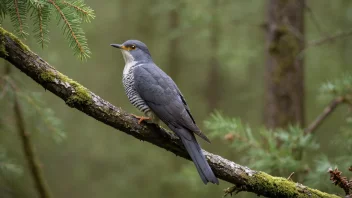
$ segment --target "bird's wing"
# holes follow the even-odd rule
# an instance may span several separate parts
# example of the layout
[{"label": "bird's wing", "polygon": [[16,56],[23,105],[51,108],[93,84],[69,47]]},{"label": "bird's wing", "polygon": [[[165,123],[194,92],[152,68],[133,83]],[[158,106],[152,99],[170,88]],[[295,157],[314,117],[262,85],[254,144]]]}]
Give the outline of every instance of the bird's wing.
[{"label": "bird's wing", "polygon": [[202,133],[195,123],[187,104],[179,90],[173,80],[165,73],[158,67],[154,64],[151,63],[136,67],[134,71],[134,85],[136,90],[140,96],[146,103],[149,107],[165,124],[174,126],[175,127],[184,127],[188,129],[198,135],[206,141],[210,142],[208,138]]}]

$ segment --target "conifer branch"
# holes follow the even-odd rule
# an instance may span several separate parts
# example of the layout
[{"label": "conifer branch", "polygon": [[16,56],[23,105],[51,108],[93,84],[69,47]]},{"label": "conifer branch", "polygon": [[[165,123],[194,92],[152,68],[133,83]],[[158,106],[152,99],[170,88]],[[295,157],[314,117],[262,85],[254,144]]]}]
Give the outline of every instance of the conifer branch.
[{"label": "conifer branch", "polygon": [[20,105],[18,98],[18,94],[19,90],[17,86],[9,79],[10,67],[10,63],[7,64],[6,75],[7,83],[9,84],[14,92],[14,97],[13,95],[14,103],[14,114],[16,122],[16,125],[18,129],[18,133],[21,139],[22,146],[24,154],[30,170],[31,175],[33,179],[35,186],[40,198],[50,198],[52,197],[48,186],[45,180],[44,175],[42,171],[40,163],[35,153],[33,144],[29,136],[30,136],[26,130],[24,118]]},{"label": "conifer branch", "polygon": [[94,19],[95,17],[93,10],[89,7],[84,4],[83,1],[79,0],[77,0],[73,2],[72,3],[67,1],[63,1],[63,4],[67,5],[71,7],[79,13],[83,19],[87,22],[90,22],[90,19]]},{"label": "conifer branch", "polygon": [[50,198],[52,197],[47,184],[44,178],[43,172],[42,172],[40,163],[35,154],[34,147],[30,139],[29,134],[25,129],[25,123],[24,125],[23,115],[18,99],[17,93],[15,93],[14,96],[14,108],[19,135],[20,135],[26,159],[30,168],[31,174],[33,178],[35,185],[39,195],[39,197],[44,198]]},{"label": "conifer branch", "polygon": [[[57,12],[58,12],[60,16],[63,21],[65,27],[64,28],[64,33],[68,34],[67,35],[67,38],[71,38],[74,44],[70,44],[71,47],[75,49],[76,48],[78,49],[80,58],[83,59],[90,56],[89,55],[90,52],[87,47],[83,45],[86,40],[81,30],[78,26],[80,20],[75,17],[71,20],[67,18],[68,14],[64,14],[63,10],[59,7],[59,2],[55,2],[54,0],[48,0],[50,4],[52,4]],[[80,31],[80,35],[78,35],[78,31]],[[83,43],[80,42],[80,40],[83,40]],[[76,25],[76,27],[73,26]],[[77,24],[72,24],[75,23]]]},{"label": "conifer branch", "polygon": [[27,13],[28,3],[27,1],[17,0],[4,0],[4,1],[1,6],[3,10],[4,8],[6,12],[5,13],[9,15],[12,23],[14,27],[15,33],[22,37],[24,37],[28,34],[25,31],[26,25],[26,21],[25,21]]},{"label": "conifer branch", "polygon": [[40,40],[42,48],[44,48],[44,38],[43,23],[42,13],[42,9],[43,8],[39,7],[37,9],[38,16],[37,14],[39,21],[39,28]]},{"label": "conifer branch", "polygon": [[74,39],[81,53],[84,53],[84,51],[81,45],[76,36],[75,32],[74,32],[72,27],[68,20],[67,19],[65,15],[60,8],[53,0],[49,0],[49,1],[55,8],[59,13],[62,19],[66,25],[69,30],[70,33]]},{"label": "conifer branch", "polygon": [[88,12],[77,6],[72,4],[73,3],[66,2],[68,1],[63,1],[63,4],[65,4],[72,7],[79,12],[85,15],[88,15]]},{"label": "conifer branch", "polygon": [[34,26],[34,36],[43,49],[49,41],[48,35],[49,31],[48,24],[53,13],[55,13],[59,22],[62,26],[62,30],[66,40],[69,42],[69,46],[79,58],[84,59],[89,58],[90,53],[84,31],[81,26],[83,21],[90,22],[90,20],[95,18],[94,10],[85,4],[83,0],[62,0],[58,1],[52,0],[0,0],[0,23],[5,16],[9,15],[16,34],[22,37],[29,35],[25,32],[28,28],[27,22],[28,12],[31,11],[31,20]]},{"label": "conifer branch", "polygon": [[[4,48],[6,52],[0,51],[0,57],[7,60],[39,84],[65,101],[70,107],[75,108],[103,123],[141,140],[149,142],[157,146],[189,160],[191,160],[179,138],[174,134],[169,132],[157,125],[148,123],[138,124],[138,120],[130,114],[104,100],[78,83],[70,79],[51,66],[37,55],[32,52],[27,48],[23,46],[18,39],[11,35],[4,29],[0,28],[0,40],[3,41]],[[263,172],[252,170],[247,167],[237,164],[222,157],[202,150],[206,157],[216,176],[235,185],[238,191],[245,191],[268,197],[294,197],[298,198],[309,197],[313,198],[320,197],[338,198],[338,196],[322,192],[288,180],[286,178],[274,177]]]},{"label": "conifer branch", "polygon": [[16,0],[14,0],[14,5],[16,12],[17,19],[19,24],[19,29],[21,33],[23,32],[22,21],[21,17],[20,16],[18,5],[18,1]]},{"label": "conifer branch", "polygon": [[6,5],[4,1],[5,0],[0,0],[0,23],[1,23],[3,19],[4,19],[7,12]]},{"label": "conifer branch", "polygon": [[34,37],[36,37],[38,44],[40,44],[43,49],[45,46],[49,41],[48,37],[47,37],[49,32],[48,28],[48,24],[50,20],[51,12],[51,8],[48,4],[38,1],[34,0],[30,0],[30,8],[32,9],[31,18],[33,22],[34,27],[33,34],[34,32]]}]

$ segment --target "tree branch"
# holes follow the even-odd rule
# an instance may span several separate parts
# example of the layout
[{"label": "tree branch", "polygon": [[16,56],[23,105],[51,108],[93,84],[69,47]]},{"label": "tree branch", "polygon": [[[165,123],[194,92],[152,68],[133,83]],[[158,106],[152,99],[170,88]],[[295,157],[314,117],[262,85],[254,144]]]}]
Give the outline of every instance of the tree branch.
[{"label": "tree branch", "polygon": [[[51,66],[37,55],[32,52],[15,37],[0,27],[0,49],[5,49],[0,52],[0,56],[8,61],[42,86],[65,101],[70,107],[75,108],[101,122],[141,140],[149,142],[157,146],[165,149],[177,155],[190,159],[181,142],[177,136],[154,124],[138,124],[136,119],[128,113],[104,100],[81,85],[62,74]],[[230,182],[236,186],[237,191],[246,191],[269,197],[338,197],[338,196],[326,193],[289,181],[284,178],[271,176],[263,172],[253,170],[237,164],[222,157],[203,150],[204,154],[217,177],[223,180]]]},{"label": "tree branch", "polygon": [[307,134],[311,133],[319,127],[322,123],[328,116],[330,114],[335,110],[337,106],[345,101],[345,98],[341,96],[342,97],[338,97],[331,101],[330,103],[318,117],[304,130],[304,133]]},{"label": "tree branch", "polygon": [[315,46],[318,46],[323,44],[327,42],[333,41],[339,38],[342,38],[347,37],[352,35],[352,29],[348,29],[350,30],[342,31],[338,32],[329,36],[319,39],[310,42],[306,45],[306,49],[307,48]]},{"label": "tree branch", "polygon": [[30,170],[32,176],[37,190],[40,198],[50,198],[52,197],[48,186],[44,178],[43,172],[42,172],[40,163],[39,162],[36,156],[34,151],[34,147],[30,139],[28,132],[26,132],[23,117],[22,111],[18,100],[17,93],[15,93],[14,96],[14,108],[18,130],[21,140],[25,154],[26,159],[28,163]]},{"label": "tree branch", "polygon": [[18,89],[16,85],[11,82],[8,78],[10,73],[10,63],[7,63],[5,70],[5,77],[12,88],[14,92],[14,114],[18,131],[19,136],[21,140],[23,151],[29,167],[35,186],[40,198],[52,198],[51,193],[48,185],[44,177],[41,167],[40,163],[35,153],[33,144],[29,136],[29,134],[26,130],[25,123],[23,116],[23,112],[21,108],[20,104],[18,100]]}]

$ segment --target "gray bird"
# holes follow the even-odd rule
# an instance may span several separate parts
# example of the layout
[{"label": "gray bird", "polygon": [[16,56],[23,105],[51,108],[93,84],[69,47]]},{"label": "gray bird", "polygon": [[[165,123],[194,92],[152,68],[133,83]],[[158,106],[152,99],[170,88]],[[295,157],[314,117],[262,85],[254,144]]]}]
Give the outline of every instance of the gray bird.
[{"label": "gray bird", "polygon": [[128,98],[131,103],[147,116],[134,116],[139,119],[139,124],[144,120],[161,120],[174,132],[179,136],[193,161],[203,182],[206,184],[209,182],[219,184],[219,182],[208,164],[196,139],[194,134],[196,134],[205,140],[210,143],[209,139],[203,134],[196,124],[184,97],[177,86],[172,79],[153,62],[151,55],[146,45],[140,41],[136,40],[129,40],[121,44],[111,44],[111,46],[121,49],[125,62],[125,66],[123,72],[123,84]]}]

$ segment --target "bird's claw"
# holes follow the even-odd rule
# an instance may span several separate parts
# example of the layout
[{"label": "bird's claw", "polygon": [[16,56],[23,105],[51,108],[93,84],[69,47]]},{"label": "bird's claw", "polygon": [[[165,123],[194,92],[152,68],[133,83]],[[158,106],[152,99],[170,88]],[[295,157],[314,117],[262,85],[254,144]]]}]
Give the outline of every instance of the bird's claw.
[{"label": "bird's claw", "polygon": [[140,123],[145,120],[150,120],[151,118],[150,117],[138,116],[133,114],[131,115],[138,119],[138,124],[142,124]]}]

